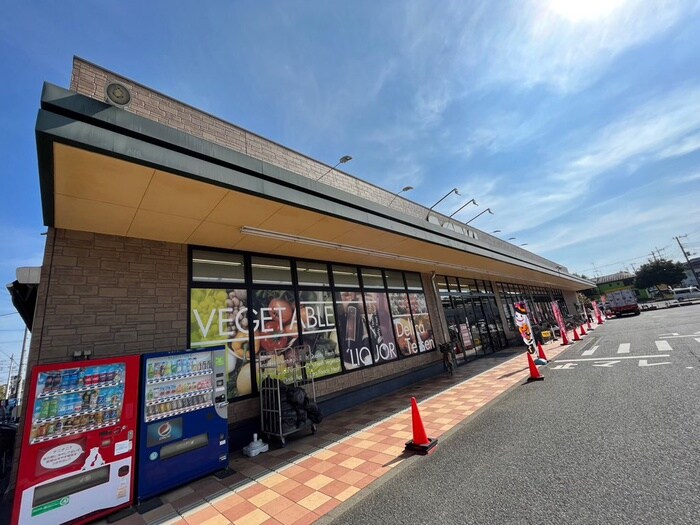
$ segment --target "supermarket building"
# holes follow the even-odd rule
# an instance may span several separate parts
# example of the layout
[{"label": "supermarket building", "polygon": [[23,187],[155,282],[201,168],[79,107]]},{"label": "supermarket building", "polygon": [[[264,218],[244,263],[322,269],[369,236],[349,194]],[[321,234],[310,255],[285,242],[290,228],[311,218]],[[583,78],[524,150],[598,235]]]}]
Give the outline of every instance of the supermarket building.
[{"label": "supermarket building", "polygon": [[455,335],[468,358],[518,344],[512,317],[512,303],[526,299],[536,321],[550,317],[552,300],[566,313],[576,311],[576,291],[593,287],[593,283],[570,274],[564,267],[345,173],[85,61],[75,57],[70,90],[45,83],[36,128],[43,215],[48,231],[34,318],[28,366],[92,358],[224,345],[228,346],[230,443],[239,447],[248,442],[260,418],[257,379],[259,363],[277,362],[291,348],[306,344],[314,358],[316,392],[323,409],[331,413],[439,372],[442,359],[436,346]]}]

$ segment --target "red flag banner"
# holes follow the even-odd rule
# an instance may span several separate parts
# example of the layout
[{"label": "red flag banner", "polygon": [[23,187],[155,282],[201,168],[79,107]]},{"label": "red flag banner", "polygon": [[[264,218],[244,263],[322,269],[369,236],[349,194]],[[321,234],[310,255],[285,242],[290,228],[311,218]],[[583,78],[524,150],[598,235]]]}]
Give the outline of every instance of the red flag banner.
[{"label": "red flag banner", "polygon": [[555,300],[552,303],[552,309],[559,328],[561,334],[566,334],[566,328],[565,323],[558,304]]}]

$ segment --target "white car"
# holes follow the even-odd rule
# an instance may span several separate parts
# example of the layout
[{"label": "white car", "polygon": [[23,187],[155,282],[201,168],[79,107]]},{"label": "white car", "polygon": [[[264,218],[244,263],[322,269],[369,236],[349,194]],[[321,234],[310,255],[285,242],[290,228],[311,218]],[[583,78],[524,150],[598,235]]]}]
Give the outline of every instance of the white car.
[{"label": "white car", "polygon": [[693,286],[688,287],[680,288],[672,290],[674,298],[681,302],[700,299],[700,288]]}]

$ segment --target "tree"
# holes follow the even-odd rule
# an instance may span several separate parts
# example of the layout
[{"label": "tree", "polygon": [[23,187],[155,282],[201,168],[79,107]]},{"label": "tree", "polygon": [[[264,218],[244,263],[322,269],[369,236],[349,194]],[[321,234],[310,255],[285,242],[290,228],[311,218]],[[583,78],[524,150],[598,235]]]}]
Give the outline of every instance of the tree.
[{"label": "tree", "polygon": [[664,259],[661,259],[647,263],[641,266],[636,275],[635,284],[635,288],[646,288],[657,287],[662,284],[673,287],[679,285],[685,277],[685,270],[683,264]]}]

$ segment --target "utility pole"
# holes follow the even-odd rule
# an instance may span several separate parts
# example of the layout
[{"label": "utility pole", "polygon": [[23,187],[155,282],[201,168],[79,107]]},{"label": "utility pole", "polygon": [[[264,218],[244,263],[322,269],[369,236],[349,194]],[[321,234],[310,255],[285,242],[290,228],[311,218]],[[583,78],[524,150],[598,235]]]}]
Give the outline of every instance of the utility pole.
[{"label": "utility pole", "polygon": [[5,394],[5,399],[9,399],[10,384],[11,374],[14,362],[14,354],[12,354],[10,358],[10,366],[9,364],[7,383]]},{"label": "utility pole", "polygon": [[[689,268],[696,280],[696,284],[700,287],[700,280],[695,270],[691,264],[689,259],[688,254],[681,243],[679,236],[674,237],[678,244],[685,258]],[[686,235],[680,236],[681,237],[687,237],[687,233]]]}]

